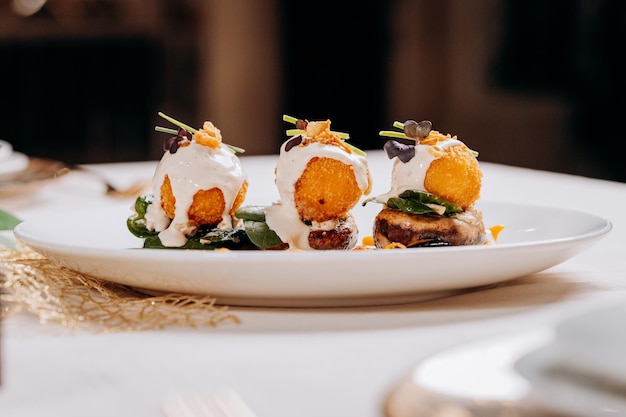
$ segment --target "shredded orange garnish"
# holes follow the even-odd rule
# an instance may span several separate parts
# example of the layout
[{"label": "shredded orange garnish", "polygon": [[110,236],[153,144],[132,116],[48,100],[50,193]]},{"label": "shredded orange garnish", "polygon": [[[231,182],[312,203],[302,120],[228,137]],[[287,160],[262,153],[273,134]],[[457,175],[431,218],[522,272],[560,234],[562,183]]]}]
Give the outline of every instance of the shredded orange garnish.
[{"label": "shredded orange garnish", "polygon": [[452,136],[449,134],[443,134],[438,131],[434,130],[431,130],[429,134],[426,138],[420,140],[419,143],[421,144],[430,145],[434,145],[438,143],[439,142],[449,139],[457,139],[457,136]]},{"label": "shredded orange garnish", "polygon": [[310,143],[314,142],[341,147],[343,149],[348,153],[353,153],[345,144],[338,134],[331,132],[330,127],[330,119],[325,121],[318,121],[308,122],[306,130],[306,137],[301,144],[305,146]]},{"label": "shredded orange garnish", "polygon": [[210,121],[205,121],[202,128],[197,131],[193,136],[193,138],[198,144],[206,146],[210,148],[217,149],[221,146],[222,138],[220,130]]}]

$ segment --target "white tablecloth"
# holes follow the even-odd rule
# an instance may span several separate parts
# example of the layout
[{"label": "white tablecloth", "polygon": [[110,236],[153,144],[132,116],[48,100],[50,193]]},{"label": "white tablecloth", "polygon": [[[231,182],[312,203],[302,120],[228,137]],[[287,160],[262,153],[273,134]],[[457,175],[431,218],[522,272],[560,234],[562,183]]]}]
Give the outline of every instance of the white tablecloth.
[{"label": "white tablecloth", "polygon": [[[121,416],[148,417],[161,416],[160,400],[167,391],[204,390],[232,387],[261,417],[382,416],[386,397],[419,360],[443,349],[514,330],[523,331],[557,323],[571,315],[626,295],[626,222],[622,213],[626,203],[626,184],[498,165],[483,162],[484,180],[482,200],[527,203],[573,208],[610,219],[614,227],[605,239],[571,259],[549,270],[489,289],[420,303],[379,307],[311,309],[231,308],[243,322],[209,329],[173,328],[157,331],[95,334],[39,323],[36,317],[24,314],[9,317],[2,323],[1,356],[0,414],[4,417],[77,416]],[[75,171],[28,193],[0,197],[0,208],[27,220],[44,213],[121,203],[104,195],[104,187],[95,177]],[[273,181],[274,156],[242,157],[250,179],[247,203],[269,204],[277,198]],[[149,180],[157,162],[91,165],[121,188],[139,179]],[[370,167],[374,175],[374,195],[388,190],[390,163],[382,152],[368,152]]]}]

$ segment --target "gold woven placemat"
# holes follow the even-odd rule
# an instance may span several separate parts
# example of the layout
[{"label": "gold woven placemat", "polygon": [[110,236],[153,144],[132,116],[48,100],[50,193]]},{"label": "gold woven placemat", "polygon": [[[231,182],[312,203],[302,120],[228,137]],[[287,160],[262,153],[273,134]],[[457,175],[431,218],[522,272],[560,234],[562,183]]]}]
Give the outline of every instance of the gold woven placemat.
[{"label": "gold woven placemat", "polygon": [[58,325],[72,329],[83,329],[98,332],[155,330],[173,326],[200,327],[214,327],[224,324],[237,324],[241,321],[224,306],[216,305],[216,298],[210,296],[179,294],[174,293],[155,296],[147,295],[130,287],[93,278],[57,265],[27,247],[18,247],[18,251],[7,248],[0,249],[0,298],[3,318],[21,312],[28,312],[38,316],[41,322]]}]

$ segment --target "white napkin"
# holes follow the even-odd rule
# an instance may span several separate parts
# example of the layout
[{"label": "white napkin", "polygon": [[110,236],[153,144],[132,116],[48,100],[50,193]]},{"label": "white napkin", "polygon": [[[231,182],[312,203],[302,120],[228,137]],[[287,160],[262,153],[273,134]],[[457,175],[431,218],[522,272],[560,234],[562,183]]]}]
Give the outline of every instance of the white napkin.
[{"label": "white napkin", "polygon": [[0,140],[0,175],[13,173],[21,171],[27,168],[28,164],[28,157],[21,153],[14,151],[12,145],[6,141]]}]

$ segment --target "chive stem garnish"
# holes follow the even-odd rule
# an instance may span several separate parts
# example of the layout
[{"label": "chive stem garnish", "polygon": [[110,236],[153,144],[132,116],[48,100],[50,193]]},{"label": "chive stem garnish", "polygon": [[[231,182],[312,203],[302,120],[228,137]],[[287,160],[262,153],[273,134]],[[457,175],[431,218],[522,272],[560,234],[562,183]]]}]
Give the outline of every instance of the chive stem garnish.
[{"label": "chive stem garnish", "polygon": [[169,128],[167,128],[159,126],[155,126],[155,131],[161,132],[162,133],[166,133],[175,135],[179,132],[177,130]]},{"label": "chive stem garnish", "polygon": [[286,135],[289,136],[293,136],[301,134],[305,134],[307,133],[303,130],[299,129],[290,129],[286,130]]},{"label": "chive stem garnish", "polygon": [[404,123],[398,121],[394,121],[393,126],[402,130],[404,130]]},{"label": "chive stem garnish", "polygon": [[[173,124],[193,134],[195,134],[198,130],[167,115],[162,112],[158,112],[159,116],[167,120]],[[155,126],[155,130],[163,133],[167,133],[176,135],[178,133],[176,130],[163,127],[159,126]],[[222,142],[231,152],[236,153],[244,153],[245,149],[235,146],[227,144]]]},{"label": "chive stem garnish", "polygon": [[355,153],[359,155],[364,157],[366,156],[366,152],[344,141],[344,144],[349,148]]},{"label": "chive stem garnish", "polygon": [[409,137],[405,134],[403,132],[391,131],[380,131],[379,134],[381,136],[397,138],[412,140],[414,140],[414,139]]},{"label": "chive stem garnish", "polygon": [[161,112],[158,112],[158,115],[167,120],[173,124],[188,131],[193,134],[197,133],[197,129],[195,129],[171,117]]},{"label": "chive stem garnish", "polygon": [[287,115],[284,114],[283,117],[283,121],[288,122],[294,124],[296,123],[298,119],[294,117]]},{"label": "chive stem garnish", "polygon": [[233,145],[225,144],[233,153],[244,153],[246,149],[238,147]]}]

